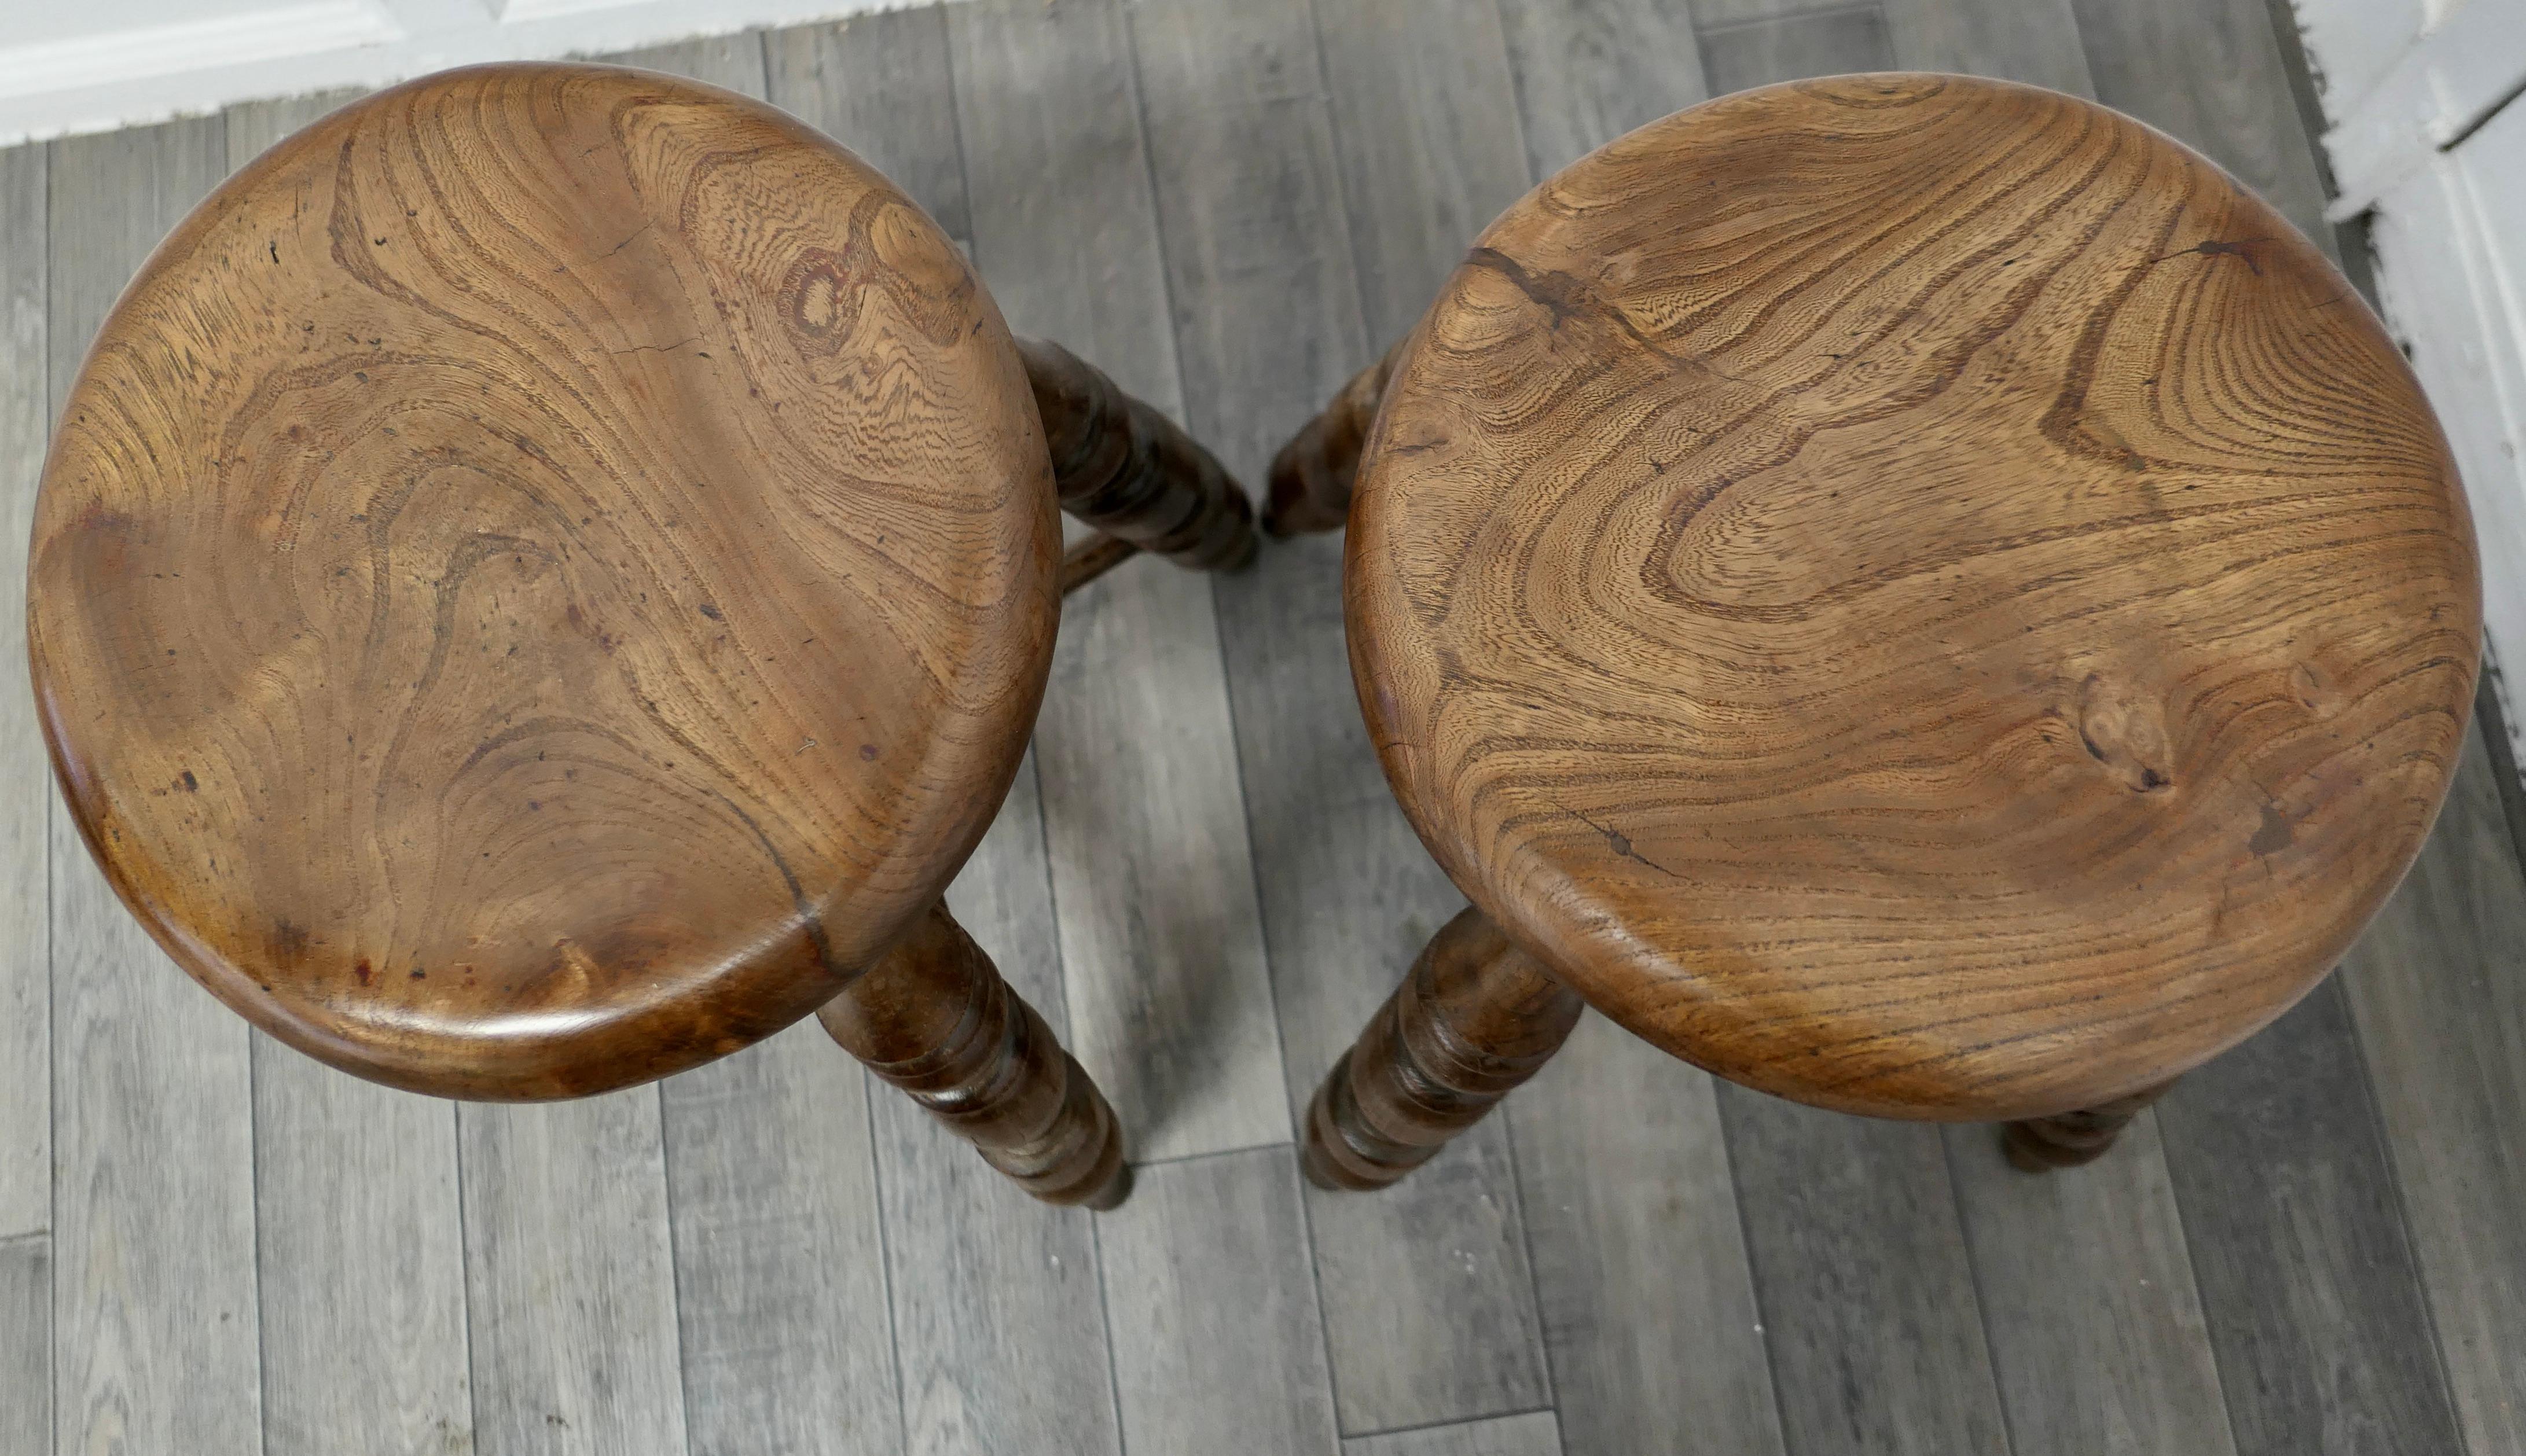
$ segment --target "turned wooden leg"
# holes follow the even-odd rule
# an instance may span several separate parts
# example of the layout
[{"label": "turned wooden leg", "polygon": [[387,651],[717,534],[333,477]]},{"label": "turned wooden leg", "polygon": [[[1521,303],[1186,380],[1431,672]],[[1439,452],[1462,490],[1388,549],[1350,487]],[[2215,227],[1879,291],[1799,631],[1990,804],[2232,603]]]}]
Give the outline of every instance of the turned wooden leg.
[{"label": "turned wooden leg", "polygon": [[882,1079],[901,1088],[1029,1193],[1047,1202],[1112,1209],[1129,1193],[1130,1181],[1119,1127],[1106,1100],[1034,1009],[1016,994],[942,904],[935,907],[905,940],[818,1013],[833,1038]]},{"label": "turned wooden leg", "polygon": [[1250,503],[1242,489],[1212,455],[1159,411],[1122,391],[1110,378],[1053,342],[1021,338],[1017,342],[1042,419],[1061,506],[1076,518],[1105,533],[1108,541],[1086,543],[1064,564],[1064,590],[1080,585],[1137,550],[1160,554],[1188,569],[1231,571],[1251,560],[1257,545]]},{"label": "turned wooden leg", "polygon": [[1495,1102],[1541,1068],[1567,1038],[1584,1003],[1541,964],[1517,948],[1479,911],[1467,909],[1435,935],[1401,984],[1329,1075],[1309,1108],[1302,1164],[1308,1180],[1326,1188],[1371,1189],[1389,1185],[1434,1155],[1449,1138],[1481,1119]]},{"label": "turned wooden leg", "polygon": [[2009,1162],[2023,1172],[2038,1173],[2087,1164],[2103,1155],[2137,1114],[2159,1098],[2173,1083],[2171,1081],[2097,1107],[2049,1117],[2007,1123],[2002,1129],[2002,1145]]},{"label": "turned wooden leg", "polygon": [[1277,537],[1340,529],[1344,525],[1362,450],[1391,369],[1404,347],[1399,341],[1381,359],[1348,381],[1328,406],[1277,454],[1271,468],[1263,528]]}]

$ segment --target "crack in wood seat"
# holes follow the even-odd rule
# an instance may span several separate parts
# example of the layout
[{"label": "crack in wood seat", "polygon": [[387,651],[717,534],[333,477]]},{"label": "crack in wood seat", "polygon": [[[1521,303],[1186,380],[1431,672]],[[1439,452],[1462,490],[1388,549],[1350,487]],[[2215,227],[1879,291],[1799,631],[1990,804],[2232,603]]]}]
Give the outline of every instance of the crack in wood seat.
[{"label": "crack in wood seat", "polygon": [[[1347,508],[1346,619],[1357,689],[1387,775],[1417,830],[1470,899],[1534,962],[1640,1036],[1732,1079],[1806,1103],[1896,1118],[2023,1119],[2116,1106],[2268,1024],[2325,975],[2410,865],[2448,788],[2473,698],[2480,616],[2472,529],[2440,429],[2392,340],[2317,248],[2212,164],[2136,122],[2083,100],[1992,80],[1891,74],[1804,82],[1717,99],[1617,139],[1534,190],[1486,230],[1386,372]],[[1354,387],[1276,469],[1275,523],[1335,522],[1362,404]],[[1389,1010],[1359,1044],[1369,1048],[1428,1013]],[[1356,1134],[1343,1156],[1396,1137],[1400,1115]],[[1534,1000],[1533,974],[1490,973],[1504,995]],[[1381,1088],[1343,1087],[1328,1106],[1376,1106]]]},{"label": "crack in wood seat", "polygon": [[[689,81],[612,67],[516,64],[442,74],[364,99],[287,139],[225,183],[158,249],[106,324],[66,404],[36,511],[28,623],[40,712],[73,814],[123,899],[197,980],[284,1042],[370,1079],[438,1095],[527,1099],[591,1093],[668,1074],[751,1043],[863,983],[869,1004],[827,1021],[863,1061],[919,1072],[922,1099],[985,1130],[1045,1195],[1078,1202],[1115,1186],[1121,1149],[1102,1099],[935,904],[996,811],[1019,765],[1046,680],[1058,610],[1056,486],[1125,541],[1217,568],[1251,554],[1250,513],[1234,482],[1172,426],[1057,347],[1017,343],[955,245],[890,182],[837,145],[772,107]],[[939,1047],[969,1006],[995,1007],[988,1042]],[[898,944],[917,964],[861,981]],[[1073,465],[1057,483],[1047,420]]]}]

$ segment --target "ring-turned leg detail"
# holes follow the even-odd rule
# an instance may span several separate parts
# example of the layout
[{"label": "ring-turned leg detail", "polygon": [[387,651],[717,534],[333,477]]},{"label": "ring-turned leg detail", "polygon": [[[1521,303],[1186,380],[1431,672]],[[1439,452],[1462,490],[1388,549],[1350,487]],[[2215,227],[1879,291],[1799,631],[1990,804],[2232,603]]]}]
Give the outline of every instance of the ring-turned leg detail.
[{"label": "ring-turned leg detail", "polygon": [[[1110,378],[1057,344],[1021,337],[1017,342],[1043,424],[1061,504],[1072,516],[1135,549],[1165,556],[1180,566],[1204,571],[1232,571],[1252,560],[1257,544],[1251,506],[1244,492],[1214,456],[1159,411],[1123,391]],[[1099,572],[1121,558],[1118,553],[1098,566]]]},{"label": "ring-turned leg detail", "polygon": [[1105,1099],[1035,1010],[1019,997],[942,905],[935,906],[902,943],[818,1013],[834,1040],[882,1079],[902,1089],[1028,1192],[1047,1202],[1112,1209],[1129,1193],[1130,1181],[1119,1127]]},{"label": "ring-turned leg detail", "polygon": [[1480,911],[1468,909],[1438,931],[1397,989],[1329,1075],[1309,1109],[1301,1165],[1310,1180],[1327,1188],[1371,1189],[1390,1184],[1424,1162],[1542,1066],[1567,1038],[1585,1004],[1540,963],[1514,946]]},{"label": "ring-turned leg detail", "polygon": [[2039,1173],[2083,1165],[2103,1156],[2138,1113],[2155,1101],[2172,1085],[2171,1081],[2099,1106],[2059,1115],[2007,1123],[2002,1130],[2002,1145],[2008,1161],[2022,1172]]},{"label": "ring-turned leg detail", "polygon": [[1271,467],[1263,528],[1276,537],[1342,529],[1363,449],[1391,370],[1404,346],[1399,341],[1385,356],[1348,381],[1318,417],[1308,423],[1276,456]]}]

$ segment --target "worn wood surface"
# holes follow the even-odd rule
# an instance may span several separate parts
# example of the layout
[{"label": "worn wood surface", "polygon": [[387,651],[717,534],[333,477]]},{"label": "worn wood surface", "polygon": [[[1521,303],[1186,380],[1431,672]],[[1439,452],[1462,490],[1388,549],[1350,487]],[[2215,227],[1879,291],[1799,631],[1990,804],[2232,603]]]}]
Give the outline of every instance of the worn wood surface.
[{"label": "worn wood surface", "polygon": [[2434,840],[2340,973],[2370,1072],[2386,1143],[2452,1396],[2471,1451],[2526,1450],[2526,1154],[2518,1135],[2526,1117],[2526,982],[2517,970],[2526,938],[2526,878],[2502,815],[2485,733],[2476,729]]},{"label": "worn wood surface", "polygon": [[0,926],[8,926],[0,951],[0,1239],[50,1229],[52,1193],[48,824],[53,794],[29,686],[17,666],[24,658],[25,553],[50,420],[47,350],[47,153],[40,145],[0,150]]},{"label": "worn wood surface", "polygon": [[1020,758],[1052,644],[1054,529],[1040,431],[1015,349],[954,246],[884,179],[780,112],[648,74],[584,66],[478,68],[379,93],[261,156],[163,246],[71,398],[38,502],[28,625],[47,728],[81,828],[185,968],[245,1015],[304,1051],[394,1085],[466,1096],[551,1097],[639,1082],[748,1044],[826,999],[924,911],[984,828]]},{"label": "worn wood surface", "polygon": [[[899,1347],[903,1449],[1115,1453],[1121,1448],[1095,1227],[1112,1217],[1047,1209],[1016,1194],[926,1115],[880,1086],[872,1096],[812,1026],[663,1085],[667,1197],[637,1163],[590,1157],[509,1201],[533,1206],[507,1216],[551,1242],[596,1213],[603,1253],[554,1262],[550,1282],[494,1307],[500,1338],[553,1351],[542,1384],[588,1402],[618,1397],[595,1383],[631,1368],[640,1434],[575,1437],[541,1420],[567,1410],[504,1387],[485,1409],[525,1409],[533,1422],[485,1421],[481,1451],[615,1449],[895,1450],[893,1379],[884,1373],[889,1331]],[[975,4],[813,26],[764,37],[781,105],[840,130],[958,237],[967,162],[994,192],[1021,201],[985,270],[1041,269],[1036,325],[1193,427],[1256,480],[1269,453],[1385,343],[1361,317],[1341,168],[1349,133],[1322,123],[1333,93],[1294,46],[1255,47],[1233,25],[1184,36],[1172,53],[1150,51],[1168,32],[1099,5],[1007,5],[1005,30],[975,26]],[[1567,1451],[1631,1454],[1669,1447],[1681,1431],[1716,1449],[1778,1452],[1778,1406],[1846,1397],[1795,1358],[1775,1398],[1764,1343],[1786,1294],[1749,1273],[1711,1079],[1593,1017],[1525,1088],[1388,1194],[1311,1195],[1302,1231],[1340,1400],[1299,1381],[1292,1402],[1326,1450],[1339,1424],[1352,1448],[1466,1441],[1544,1431],[1542,1413],[1463,1422],[1445,1414],[1546,1377]],[[2373,1422],[2412,1421],[2367,1344],[2346,1343],[2330,1328],[2373,1303],[2327,1303],[2368,1244],[2328,1194],[2277,1243],[2267,1220],[2254,1237],[2179,1217],[2138,1123],[2109,1159],[2029,1181],[2001,1165],[1989,1127],[1944,1133],[1998,1389],[2018,1452],[2199,1450],[2222,1456],[2216,1403],[2249,1408],[2241,1424],[2288,1445],[2304,1390],[2256,1384],[2267,1360],[2347,1363],[2330,1398]],[[1236,1004],[1266,1033],[1180,1085],[1236,1088],[1211,1126],[1264,1142],[1288,1137],[1285,1101],[1271,1032],[1277,1008],[1289,1094],[1302,1097],[1458,904],[1394,809],[1377,773],[1341,661],[1337,543],[1311,539],[1267,551],[1251,575],[1217,582],[1220,609],[1202,628],[1223,637],[1234,719],[1174,688],[1117,715],[1112,731],[1133,752],[1151,727],[1129,713],[1203,718],[1194,731],[1235,747],[1276,994],[1263,996],[1259,949]],[[2503,890],[2496,860],[2459,874],[2426,855],[2410,883],[2468,887],[2401,896],[2377,924],[2391,963],[2362,944],[2346,986],[2359,1011],[2353,1051],[2374,1060],[2379,1119],[2366,1128],[2326,1118],[2297,1124],[2298,1136],[2373,1139],[2386,1128],[2389,1156],[2363,1172],[2408,1209],[2412,1258],[2376,1281],[2418,1277],[2445,1338],[2468,1456],[2508,1456],[2491,1402],[2519,1387],[2501,1360],[2515,1343],[2465,1332],[2506,1330],[2519,1256],[2507,1238],[2505,1165],[2485,1152],[2514,1119],[2487,1036],[2509,1015],[2465,979],[2525,905]],[[56,1072],[69,1161],[59,1161],[65,1212],[125,1236],[148,1218],[126,1200],[174,1196],[207,1209],[232,1239],[187,1227],[181,1252],[140,1250],[153,1279],[136,1328],[80,1318],[66,1292],[54,1354],[67,1374],[142,1352],[121,1381],[142,1419],[127,1448],[170,1448],[169,1402],[192,1401],[218,1450],[236,1406],[197,1399],[194,1371],[238,1360],[231,1323],[182,1327],[172,1315],[217,1280],[266,1261],[264,1383],[277,1421],[297,1294],[275,1301],[270,1261],[281,1236],[273,1139],[292,1135],[265,1117],[256,1229],[199,1196],[246,1146],[242,1132],[194,1141],[149,1133],[162,1115],[114,1091],[137,1131],[107,1137],[93,1105],[113,1079]],[[1667,0],[1513,0],[1502,13],[1529,164],[1548,171],[1627,126],[1690,103],[1707,83],[1684,8]],[[948,894],[959,919],[1056,1028],[1070,1017],[1034,767],[1023,765],[999,821]],[[155,231],[91,271],[103,207],[129,210],[117,183],[67,185],[54,168],[34,254],[12,248],[8,268],[41,260],[86,301],[88,327]],[[621,1324],[627,1347],[601,1362],[575,1288],[657,1291],[662,1247],[673,1247],[688,1438],[658,1420],[663,1319]],[[1864,1312],[1914,1298],[1903,1251],[1922,1236],[1918,1199],[1849,1198],[1851,1306]],[[2147,49],[2098,67],[2105,78],[2183,88],[2231,85],[2219,48],[2174,11],[2130,31]],[[107,965],[119,1024],[145,969],[182,988],[176,972],[133,934],[136,955],[63,964],[70,994],[92,999]],[[1845,1158],[1839,1118],[1774,1140],[1793,1182],[1827,1175]],[[1181,1249],[1249,1261],[1258,1245],[1189,1203],[1168,1235]],[[1125,290],[1145,309],[1135,335],[1101,313],[1073,332],[1062,290]],[[1525,1272],[1482,1251],[1528,1244],[1548,1363],[1519,1353],[1533,1316],[1513,1317]],[[2288,1140],[2221,1147],[2244,1193],[2294,1154]],[[1216,1373],[1177,1365],[1135,1400],[1199,1407]],[[251,1076],[268,1106],[277,1068],[304,1068],[314,1084],[373,1090],[264,1046]],[[1874,1317],[1814,1316],[1813,1339],[1871,1346]],[[2214,1347],[2200,1327],[2261,1318],[2280,1354],[2228,1339]],[[342,1431],[393,1429],[385,1393],[333,1415]],[[0,1450],[38,1417],[0,1379]],[[506,1164],[468,1157],[468,1199],[514,1181]],[[2185,133],[2219,156],[2304,137]],[[78,1383],[65,1375],[64,1450],[86,1450]],[[1708,24],[1791,13],[1776,2],[1703,8]],[[26,356],[0,352],[0,394],[24,397]],[[1358,1398],[1436,1417],[1399,1432]],[[1171,202],[1162,253],[1147,179],[1196,206]],[[706,74],[743,75],[743,45],[717,46]],[[1791,44],[1766,51],[1779,64],[1822,67],[1831,57]],[[1255,1316],[1209,1313],[1229,1339],[1255,1339]],[[1156,562],[1119,569],[1106,585],[1177,576]],[[1332,0],[1316,0],[1325,33],[1359,36]],[[1889,1400],[1885,1378],[1854,1375],[1862,1409]],[[1135,1306],[1134,1320],[1183,1322],[1166,1300]],[[1176,1283],[1176,1298],[1208,1312],[1208,1283]],[[1879,30],[1889,54],[1903,42],[1902,7]],[[0,961],[29,945],[0,917]],[[2210,1300],[2168,1273],[2198,1264]],[[1499,1200],[1497,1168],[1519,1173],[1517,1197]],[[565,1155],[594,1134],[577,1127],[551,1144]],[[1112,1033],[1118,1059],[1136,1053],[1138,1030]],[[1595,1112],[1618,1103],[1647,1111],[1614,1124]],[[1082,881],[1102,872],[1093,855],[1064,873]],[[850,1127],[872,1124],[873,1169]],[[1176,334],[1191,378],[1175,389]],[[202,1000],[206,1031],[233,1023]],[[65,1249],[98,1246],[66,1223]]]},{"label": "worn wood surface", "polygon": [[1764,88],[1677,115],[1569,168],[1487,229],[1394,367],[1350,508],[1345,620],[1369,728],[1407,814],[1466,894],[1597,1008],[1670,1051],[1754,1087],[1844,1111],[1948,1119],[2040,1117],[2101,1106],[2161,1083],[2264,1026],[2331,968],[2419,849],[2469,720],[2481,610],[2471,529],[2444,441],[2395,345],[2323,256],[2202,158],[2109,111],[2054,93],[1945,76],[1898,76]]},{"label": "worn wood surface", "polygon": [[[62,1456],[121,1440],[130,1450],[257,1451],[262,1447],[250,1059],[246,1027],[179,975],[118,900],[58,799],[51,814],[49,932],[52,976],[55,1440]],[[216,118],[55,142],[49,147],[51,274],[47,327],[52,398],[67,400],[72,377],[113,300],[152,246],[227,173],[224,127]]]},{"label": "worn wood surface", "polygon": [[1142,1170],[1135,1199],[1097,1223],[1114,1351],[1115,1386],[1126,1449],[1147,1451],[1234,1451],[1261,1456],[1318,1456],[1336,1444],[1335,1417],[1294,1159],[1287,1148],[1266,1148],[1179,1161]]}]

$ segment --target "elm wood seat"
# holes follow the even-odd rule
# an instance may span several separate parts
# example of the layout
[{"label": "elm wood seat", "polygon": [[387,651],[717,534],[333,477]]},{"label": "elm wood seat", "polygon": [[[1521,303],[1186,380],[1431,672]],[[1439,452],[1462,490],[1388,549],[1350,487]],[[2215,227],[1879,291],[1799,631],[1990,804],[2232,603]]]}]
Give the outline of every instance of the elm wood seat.
[{"label": "elm wood seat", "polygon": [[1485,231],[1412,336],[1347,389],[1278,462],[1270,526],[1348,526],[1344,615],[1369,734],[1405,813],[1475,908],[1445,929],[1325,1085],[1309,1122],[1308,1169],[1323,1183],[1372,1187],[1397,1179],[1548,1058],[1586,1002],[1672,1054],[1755,1088],[1825,1107],[1894,1118],[2005,1121],[2021,1167],[2084,1162],[2159,1087],[2271,1021],[2324,976],[2405,871],[2431,825],[2456,759],[2477,666],[2478,585],[2470,523],[2438,427],[2393,342],[2316,248],[2211,164],[2133,121],[2072,97],[1987,80],[1893,74],[1798,83],[1715,100],[1619,138],[1534,190]]},{"label": "elm wood seat", "polygon": [[845,1048],[923,1100],[1037,1197],[1109,1206],[1127,1188],[1120,1136],[1103,1098],[938,903],[1013,779],[1045,683],[1058,611],[1056,492],[1125,542],[1220,568],[1252,552],[1245,499],[1200,448],[1058,347],[1016,341],[955,247],[901,192],[843,149],[771,107],[680,79],[609,67],[539,65],[450,72],[367,98],[284,141],[217,190],[154,254],[106,324],[66,405],[37,506],[29,587],[30,657],[45,728],[73,815],[120,894],[186,972],[279,1039],[357,1075],[435,1095],[516,1100],[598,1093],[734,1051],[817,1010]]}]

